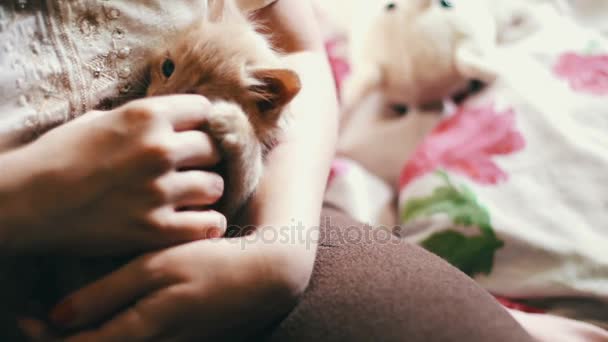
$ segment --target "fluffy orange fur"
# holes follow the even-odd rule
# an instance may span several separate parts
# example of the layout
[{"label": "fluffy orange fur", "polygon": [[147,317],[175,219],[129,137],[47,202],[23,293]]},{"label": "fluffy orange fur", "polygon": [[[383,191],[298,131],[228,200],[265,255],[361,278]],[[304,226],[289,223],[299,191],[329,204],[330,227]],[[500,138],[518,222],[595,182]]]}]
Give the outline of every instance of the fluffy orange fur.
[{"label": "fluffy orange fur", "polygon": [[256,30],[255,25],[240,12],[232,1],[215,1],[210,10],[210,17],[190,27],[179,34],[169,46],[159,49],[150,64],[148,96],[184,93],[200,94],[209,99],[213,105],[208,125],[202,128],[217,141],[226,159],[225,172],[225,191],[218,210],[231,217],[253,192],[262,174],[263,157],[275,140],[286,105],[296,96],[300,89],[300,81],[296,73],[281,66],[279,55],[271,46],[268,40]]}]

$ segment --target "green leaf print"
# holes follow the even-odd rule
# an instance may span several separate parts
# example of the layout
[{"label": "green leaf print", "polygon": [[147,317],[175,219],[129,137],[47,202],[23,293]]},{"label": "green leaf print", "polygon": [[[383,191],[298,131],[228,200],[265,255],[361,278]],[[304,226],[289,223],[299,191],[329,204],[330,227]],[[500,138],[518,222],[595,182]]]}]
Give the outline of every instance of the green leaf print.
[{"label": "green leaf print", "polygon": [[440,171],[436,173],[446,181],[446,185],[436,188],[429,197],[411,199],[406,204],[402,214],[402,222],[406,223],[418,218],[430,216],[439,213],[444,213],[448,215],[456,225],[479,227],[483,231],[489,233],[494,233],[490,223],[490,217],[486,209],[479,205],[475,196],[469,189],[462,187],[459,189],[454,186],[444,172]]},{"label": "green leaf print", "polygon": [[426,240],[422,242],[422,246],[426,249],[441,257],[468,275],[473,277],[477,274],[491,274],[495,252],[505,244],[493,235],[483,234],[476,236],[468,237],[456,231],[448,230],[442,232],[436,233]]},{"label": "green leaf print", "polygon": [[453,230],[448,230],[434,234],[429,238],[422,242],[422,246],[443,258],[469,275],[473,276],[480,273],[489,274],[492,269],[495,252],[504,245],[496,236],[492,227],[490,216],[487,210],[479,204],[474,193],[464,186],[458,187],[453,184],[446,173],[442,171],[436,171],[437,175],[444,180],[445,185],[436,188],[429,197],[414,198],[407,201],[402,213],[402,222],[406,223],[419,218],[428,217],[440,213],[444,213],[450,217],[454,225],[479,228],[481,234],[474,236],[468,236]]}]

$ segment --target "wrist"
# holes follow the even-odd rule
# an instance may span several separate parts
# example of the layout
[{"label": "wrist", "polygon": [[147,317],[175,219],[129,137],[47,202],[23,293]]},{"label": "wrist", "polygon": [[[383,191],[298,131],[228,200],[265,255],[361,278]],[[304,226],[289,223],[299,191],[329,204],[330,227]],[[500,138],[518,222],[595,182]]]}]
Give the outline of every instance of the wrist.
[{"label": "wrist", "polygon": [[35,164],[35,158],[32,158],[29,147],[24,147],[0,154],[0,165],[2,165],[2,173],[0,173],[0,253],[17,253],[24,248],[24,238],[30,235],[29,231],[35,224],[35,217],[38,216],[31,208],[35,196],[36,180],[44,171],[40,166]]},{"label": "wrist", "polygon": [[308,285],[313,269],[316,254],[318,238],[318,227],[306,226],[300,223],[290,225],[276,226],[263,225],[252,235],[246,238],[252,240],[256,246],[257,258],[261,264],[265,265],[264,269],[268,278],[274,279],[276,284],[283,288],[284,292],[295,298],[302,294]]}]

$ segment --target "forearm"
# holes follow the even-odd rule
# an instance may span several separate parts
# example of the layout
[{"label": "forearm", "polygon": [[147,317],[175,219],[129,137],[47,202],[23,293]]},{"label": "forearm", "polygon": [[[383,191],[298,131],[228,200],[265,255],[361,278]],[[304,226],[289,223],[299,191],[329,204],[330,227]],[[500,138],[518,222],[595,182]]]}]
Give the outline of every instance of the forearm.
[{"label": "forearm", "polygon": [[331,74],[324,55],[320,52],[309,51],[291,55],[286,58],[291,67],[298,70],[302,79],[302,91],[290,108],[288,127],[284,133],[284,140],[269,155],[264,175],[256,196],[256,201],[259,206],[254,222],[268,225],[269,223],[284,224],[291,222],[309,227],[318,225],[323,195],[332,158],[334,154],[337,135],[338,112]]},{"label": "forearm", "polygon": [[289,55],[285,61],[301,75],[302,91],[291,107],[289,126],[285,133],[285,140],[270,154],[264,176],[254,200],[255,214],[254,223],[261,225],[258,234],[264,234],[263,241],[272,242],[269,247],[281,255],[289,257],[289,272],[294,272],[296,277],[306,278],[297,281],[305,284],[311,270],[316,250],[316,238],[324,192],[337,138],[338,114],[336,98],[330,70],[324,54],[318,50]]},{"label": "forearm", "polygon": [[278,44],[287,54],[284,58],[285,66],[299,72],[303,89],[289,107],[288,123],[281,142],[268,156],[264,175],[252,202],[253,223],[260,226],[256,234],[264,237],[264,248],[270,251],[271,258],[284,266],[275,268],[287,272],[287,277],[300,287],[305,286],[312,270],[316,249],[316,238],[324,192],[337,138],[339,113],[332,74],[324,49],[324,44],[309,1],[298,0],[280,0],[263,14],[266,19]]}]

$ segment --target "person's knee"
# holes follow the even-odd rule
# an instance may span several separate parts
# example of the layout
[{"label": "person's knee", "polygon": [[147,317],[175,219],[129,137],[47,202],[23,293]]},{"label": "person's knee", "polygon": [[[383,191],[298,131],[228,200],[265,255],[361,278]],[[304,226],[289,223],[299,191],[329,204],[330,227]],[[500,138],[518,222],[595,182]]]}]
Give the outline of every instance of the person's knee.
[{"label": "person's knee", "polygon": [[397,245],[402,241],[394,235],[387,227],[375,227],[355,221],[343,213],[336,210],[328,210],[326,209],[321,219],[320,228],[319,244],[322,245],[336,247],[350,245],[377,245],[381,246],[390,244]]},{"label": "person's knee", "polygon": [[[378,336],[385,340],[401,340],[406,333],[414,340],[460,340],[482,341],[486,338],[508,341],[527,341],[527,335],[488,293],[467,276],[436,256],[415,245],[406,242],[395,236],[374,231],[371,227],[358,223],[339,213],[331,213],[321,227],[325,234],[321,239],[311,285],[305,296],[302,304],[303,312],[316,311],[317,319],[334,321],[329,325],[321,322],[315,323],[318,329],[347,325],[357,322],[355,326],[341,331],[351,337],[365,331],[368,336]],[[491,320],[486,328],[479,328],[479,321]]]}]

